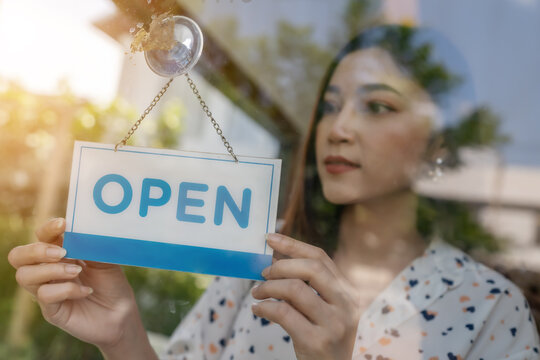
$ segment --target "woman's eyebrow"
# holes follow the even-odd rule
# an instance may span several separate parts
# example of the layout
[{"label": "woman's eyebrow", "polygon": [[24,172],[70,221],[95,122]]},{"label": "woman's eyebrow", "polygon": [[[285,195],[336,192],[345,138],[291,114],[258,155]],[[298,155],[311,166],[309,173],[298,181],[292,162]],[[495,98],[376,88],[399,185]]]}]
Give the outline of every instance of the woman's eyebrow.
[{"label": "woman's eyebrow", "polygon": [[389,91],[403,97],[403,95],[397,90],[390,86],[386,84],[380,83],[373,83],[371,84],[362,85],[362,86],[358,88],[357,93],[361,94],[369,92],[378,91]]}]

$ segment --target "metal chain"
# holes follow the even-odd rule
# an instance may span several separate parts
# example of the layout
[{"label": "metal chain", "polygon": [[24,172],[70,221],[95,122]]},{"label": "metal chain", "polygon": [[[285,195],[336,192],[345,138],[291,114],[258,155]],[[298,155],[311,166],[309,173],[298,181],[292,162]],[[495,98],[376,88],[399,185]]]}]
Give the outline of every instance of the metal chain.
[{"label": "metal chain", "polygon": [[195,84],[191,78],[190,78],[188,73],[185,74],[188,83],[194,94],[199,102],[201,106],[203,111],[209,119],[217,134],[220,136],[223,143],[227,150],[234,159],[237,164],[238,160],[234,152],[232,147],[223,134],[223,132],[217,122],[214,118],[208,107],[205,102],[202,98]]},{"label": "metal chain", "polygon": [[[238,159],[234,152],[232,147],[225,137],[219,125],[213,116],[205,102],[202,98],[195,84],[186,72],[185,76],[192,91],[201,105],[203,111],[209,119],[216,132],[220,137],[225,147],[237,164],[238,163]],[[115,145],[115,153],[120,145],[124,146],[140,125],[141,123],[155,106],[167,90],[174,78],[170,78],[160,91],[154,98],[148,107],[144,111],[140,118],[136,121],[123,139]]]},{"label": "metal chain", "polygon": [[120,145],[125,146],[128,140],[133,134],[137,130],[141,123],[155,106],[159,101],[169,87],[174,78],[170,78],[160,91],[154,98],[147,108],[146,108],[141,116],[133,125],[126,135],[120,142],[115,145],[114,151],[116,152]]}]

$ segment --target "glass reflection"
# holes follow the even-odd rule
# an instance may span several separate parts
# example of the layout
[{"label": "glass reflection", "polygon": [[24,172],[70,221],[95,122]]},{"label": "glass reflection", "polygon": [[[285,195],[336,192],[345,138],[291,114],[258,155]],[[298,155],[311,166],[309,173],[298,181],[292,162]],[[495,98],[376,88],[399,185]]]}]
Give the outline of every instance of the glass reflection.
[{"label": "glass reflection", "polygon": [[[444,51],[444,41],[436,37],[423,37],[428,40],[411,44],[398,35],[386,45],[401,49],[397,55],[377,43],[360,50],[364,63],[383,69],[377,73],[393,73],[393,80],[384,76],[364,87],[349,101],[342,85],[339,93],[329,87],[317,108],[321,117],[312,125],[309,149],[305,166],[301,163],[295,180],[305,183],[302,198],[295,196],[291,204],[305,209],[294,213],[282,230],[327,250],[352,283],[363,288],[355,299],[365,313],[371,305],[381,317],[412,309],[404,294],[423,297],[420,316],[399,328],[390,327],[377,338],[370,325],[376,322],[363,323],[368,328],[358,334],[365,342],[370,336],[378,350],[359,344],[355,355],[361,358],[384,358],[384,349],[401,341],[403,345],[397,349],[416,351],[416,357],[429,357],[422,343],[434,340],[427,336],[426,322],[436,323],[443,312],[426,305],[438,293],[423,291],[436,281],[442,291],[461,292],[460,284],[470,281],[485,292],[478,300],[466,293],[453,301],[449,308],[455,319],[471,319],[480,312],[471,302],[493,305],[510,297],[490,280],[476,282],[471,278],[444,276],[438,270],[453,272],[470,266],[460,255],[431,269],[434,278],[422,281],[415,265],[403,277],[399,276],[408,261],[427,247],[426,240],[439,238],[467,251],[477,249],[502,250],[496,258],[487,258],[514,267],[504,272],[524,290],[534,308],[538,309],[538,274],[525,268],[538,267],[539,197],[534,185],[538,172],[536,126],[531,120],[536,117],[537,105],[533,98],[539,93],[534,68],[538,48],[523,35],[532,33],[539,7],[532,1],[489,3],[481,2],[407,1],[400,5],[387,1],[385,7],[395,14],[407,8],[407,23],[432,23],[466,48],[482,99],[488,99],[489,107],[476,103],[467,68],[453,50]],[[173,10],[173,13],[182,13],[177,4],[189,3],[197,18],[206,28],[215,25],[226,51],[212,53],[211,68],[226,79],[218,86],[210,80],[206,91],[215,91],[223,103],[242,96],[261,110],[241,123],[257,126],[253,120],[281,124],[290,120],[303,129],[315,98],[313,95],[330,53],[380,14],[368,14],[366,2],[286,2],[208,1],[202,6],[190,1],[143,2],[143,5],[127,0],[114,1],[123,12],[121,19],[134,17],[121,36],[128,36],[149,20],[151,13]],[[58,124],[73,119],[71,135],[79,139],[113,141],[118,135],[110,127],[125,128],[129,123],[121,123],[137,112],[117,101],[104,111],[95,103],[72,104],[72,93],[55,98],[39,97],[13,84],[2,94],[0,137],[3,143],[0,232],[4,235],[4,252],[32,238],[34,219],[63,214],[65,200],[51,200],[52,186],[38,192],[55,139],[69,138],[69,131],[55,138]],[[189,274],[156,273],[145,269],[127,268],[147,330],[170,334],[206,285],[194,285]],[[189,108],[176,97],[164,103],[163,114],[146,137],[151,146],[209,149],[214,143],[213,133],[207,142],[192,134],[201,130],[193,124],[207,124],[191,117],[200,112],[197,107]],[[457,344],[455,333],[470,335],[472,341],[502,350],[492,344],[504,344],[506,350],[521,341],[524,327],[504,326],[503,312],[494,309],[492,318],[481,328],[480,322],[467,322],[464,326],[442,326],[433,333],[447,343]],[[51,328],[42,332],[36,325],[31,335],[37,353],[54,357],[99,358],[91,345],[81,351],[74,339]],[[60,66],[79,64],[77,75],[87,72],[114,95],[117,83],[102,80],[116,77],[103,73],[112,61],[106,48],[84,53],[88,63],[61,54],[55,60]],[[368,141],[350,165],[331,158],[325,164],[328,143],[315,148],[326,136],[333,139],[332,147],[345,144],[351,124],[342,115],[348,112],[365,128],[352,128]],[[147,68],[144,62],[124,67],[121,95],[136,93],[131,102],[143,103],[153,94],[152,81],[138,70]],[[361,179],[370,187],[369,192],[348,185],[353,191],[344,191],[334,179],[348,173],[341,171],[356,164],[371,169],[383,181]],[[513,145],[504,157],[531,167],[515,168],[498,155],[476,158],[467,148],[476,146],[499,146],[509,139],[501,133],[499,113],[505,121],[505,130],[512,134]],[[22,27],[34,38],[53,26],[31,27],[39,22],[24,8],[18,21],[22,28],[7,25],[9,37],[19,43],[31,43],[23,35]],[[35,79],[51,72],[41,70],[54,41],[61,38],[49,35],[47,41],[33,41],[33,47],[46,44],[41,61],[30,66],[18,59],[24,70],[19,72]],[[304,29],[306,18],[313,18],[314,29],[318,34],[322,25],[320,15],[341,33],[333,35],[329,45]],[[15,279],[12,268],[5,263],[6,293],[1,300],[13,305],[18,314],[32,314],[13,300]],[[260,137],[254,137],[255,128],[235,126],[235,143],[250,137],[244,149],[269,147]],[[353,246],[339,239],[354,234],[356,222],[367,229],[360,233],[363,253],[361,265],[352,256]],[[289,127],[278,127],[285,154],[291,148]],[[58,208],[46,216],[35,205],[44,197]],[[528,303],[506,305],[510,313],[520,313],[527,322]],[[239,63],[256,82],[237,82],[239,72],[230,70]],[[178,341],[171,348],[176,354],[194,350],[191,341]],[[478,353],[452,349],[441,358],[468,358]],[[420,78],[440,79],[432,84],[454,84],[439,93]],[[401,307],[376,300],[393,280],[396,286],[379,299],[388,302],[399,298]],[[251,355],[249,346],[233,348],[234,339],[225,339],[229,353],[239,350]],[[84,54],[82,50],[66,40],[60,41],[61,49],[70,49],[70,53]],[[418,134],[430,135],[416,143],[405,129],[415,126]],[[263,25],[263,32],[251,31],[260,27],[259,19],[273,18],[279,26]],[[419,92],[399,88],[401,82],[412,83]],[[221,341],[203,349],[222,352]],[[256,346],[256,357],[263,358],[266,345]],[[401,60],[417,62],[417,70],[401,64]],[[425,145],[425,151],[417,162],[412,155]],[[4,41],[6,59],[15,52]],[[399,241],[384,241],[391,234],[401,234]],[[172,303],[188,295],[189,305]],[[485,330],[489,327],[502,329],[502,336]],[[410,185],[402,198],[393,192]],[[485,358],[499,358],[507,354],[482,354]],[[537,351],[524,342],[521,351]],[[509,287],[513,299],[519,297],[517,289]],[[246,338],[251,343],[271,335]],[[273,118],[261,120],[264,111],[273,114]],[[339,203],[360,200],[364,206]],[[380,85],[392,80],[393,91]],[[177,55],[189,59],[181,45]],[[231,110],[231,119],[246,114]],[[495,20],[489,31],[477,31]],[[422,31],[413,31],[411,38],[422,37]],[[424,129],[413,120],[426,119]],[[3,313],[8,318],[12,305],[6,306]],[[42,10],[33,12],[50,21]],[[9,323],[22,330],[16,318]],[[329,10],[343,9],[344,17]],[[424,65],[441,63],[443,69]],[[244,311],[245,318],[261,324]],[[59,180],[57,186],[65,190],[66,184]],[[75,27],[62,32],[74,35]],[[249,306],[251,300],[247,295],[243,304]],[[56,171],[60,179],[67,170]],[[474,170],[461,177],[461,170]],[[233,12],[221,11],[239,5]],[[493,234],[480,224],[489,224]],[[270,154],[277,152],[276,140]],[[404,358],[404,351],[392,357]],[[403,46],[393,46],[402,38]],[[401,139],[403,152],[397,151]],[[390,118],[399,124],[388,125]],[[285,345],[293,345],[276,336]]]},{"label": "glass reflection", "polygon": [[[166,77],[174,77],[188,72],[195,64],[198,60],[202,52],[203,44],[203,35],[198,25],[192,20],[183,16],[173,16],[162,19],[158,18],[153,21],[161,21],[162,25],[172,21],[174,22],[172,34],[172,39],[166,39],[165,42],[172,40],[173,44],[172,47],[168,46],[164,49],[158,44],[149,44],[142,48],[145,50],[145,57],[148,65],[156,74]],[[155,26],[155,31],[163,31],[168,27],[166,26]],[[152,25],[149,37],[159,38],[163,37],[152,32]]]}]

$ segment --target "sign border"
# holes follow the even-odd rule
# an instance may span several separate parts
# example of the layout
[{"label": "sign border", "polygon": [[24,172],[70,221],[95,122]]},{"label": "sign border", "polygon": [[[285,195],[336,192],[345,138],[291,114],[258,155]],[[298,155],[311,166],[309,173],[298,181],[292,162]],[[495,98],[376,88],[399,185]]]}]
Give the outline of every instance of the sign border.
[{"label": "sign border", "polygon": [[[74,231],[81,163],[84,149],[107,151],[115,152],[113,148],[84,145],[88,142],[75,141],[75,151],[79,147],[79,157],[73,204],[73,213],[70,231],[65,231],[64,246],[68,251],[68,255],[74,255],[80,258],[85,257],[85,260],[91,260],[139,266],[194,272],[217,275],[241,277],[259,280],[263,279],[260,273],[265,267],[270,265],[272,256],[267,254],[267,243],[265,239],[264,254],[229,250],[152,241],[78,233]],[[122,256],[116,260],[98,252],[92,246],[88,246],[89,241],[98,242],[101,249],[113,250],[118,255],[118,246],[111,246],[110,240],[115,240],[111,243],[119,243],[140,249],[144,248],[148,251],[148,246],[139,243],[146,243],[162,249],[166,248],[173,253],[183,256],[193,256],[197,253],[197,259],[206,251],[215,255],[210,257],[215,261],[216,255],[234,262],[240,260],[246,265],[221,270],[214,265],[207,266],[205,270],[193,265],[187,267],[175,265],[169,261],[161,266],[158,261],[146,263],[140,259],[130,250],[131,257]],[[156,148],[149,151],[132,150],[123,148],[116,151],[156,156],[163,156],[235,163],[234,160],[209,157],[205,155],[199,156],[156,152]],[[275,163],[262,163],[251,161],[244,161],[239,159],[239,163],[271,167],[270,192],[268,202],[266,232],[268,234],[272,202]],[[259,262],[262,266],[254,266]],[[208,155],[222,155],[208,153]]]}]

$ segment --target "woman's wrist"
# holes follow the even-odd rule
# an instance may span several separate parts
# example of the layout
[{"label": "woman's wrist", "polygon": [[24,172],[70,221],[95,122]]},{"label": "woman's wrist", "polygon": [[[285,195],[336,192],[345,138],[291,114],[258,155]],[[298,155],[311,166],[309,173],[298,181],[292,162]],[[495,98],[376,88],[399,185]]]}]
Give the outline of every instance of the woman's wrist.
[{"label": "woman's wrist", "polygon": [[136,314],[129,319],[123,326],[123,331],[122,335],[118,340],[111,344],[98,346],[103,355],[106,360],[126,359],[137,360],[158,360],[158,357],[149,342],[148,336],[137,310]]}]

